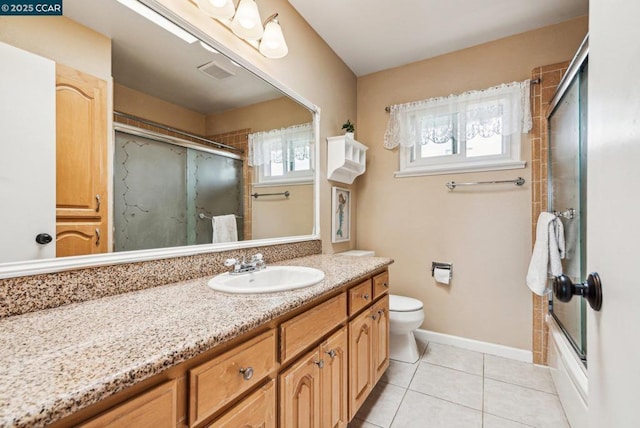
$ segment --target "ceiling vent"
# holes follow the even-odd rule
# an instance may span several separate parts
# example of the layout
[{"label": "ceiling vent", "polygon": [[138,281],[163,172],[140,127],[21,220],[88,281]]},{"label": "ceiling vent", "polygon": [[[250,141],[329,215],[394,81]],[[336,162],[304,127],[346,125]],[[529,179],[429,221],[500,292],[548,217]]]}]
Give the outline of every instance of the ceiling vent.
[{"label": "ceiling vent", "polygon": [[227,69],[223,66],[218,63],[214,61],[212,61],[197,67],[200,71],[217,80],[221,80],[230,77],[235,76],[235,74]]}]

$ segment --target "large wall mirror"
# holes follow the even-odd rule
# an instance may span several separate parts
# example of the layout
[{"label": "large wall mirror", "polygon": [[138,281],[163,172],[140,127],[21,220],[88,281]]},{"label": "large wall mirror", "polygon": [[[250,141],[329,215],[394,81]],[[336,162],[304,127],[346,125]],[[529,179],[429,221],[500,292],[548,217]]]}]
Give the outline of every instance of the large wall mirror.
[{"label": "large wall mirror", "polygon": [[220,53],[212,40],[200,40],[182,28],[149,19],[116,0],[64,0],[64,17],[0,17],[0,55],[3,65],[0,75],[0,150],[0,193],[3,201],[1,215],[0,278],[70,267],[88,266],[307,239],[317,236],[317,108],[274,82],[267,82],[236,61]]}]

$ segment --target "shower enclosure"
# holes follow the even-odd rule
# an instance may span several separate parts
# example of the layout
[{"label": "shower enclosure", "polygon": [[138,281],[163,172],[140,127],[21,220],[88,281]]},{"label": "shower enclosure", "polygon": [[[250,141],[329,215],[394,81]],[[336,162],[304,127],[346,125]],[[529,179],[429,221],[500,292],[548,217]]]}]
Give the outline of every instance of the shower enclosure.
[{"label": "shower enclosure", "polygon": [[239,241],[243,239],[243,165],[238,156],[177,141],[155,138],[148,133],[141,135],[125,132],[116,132],[114,162],[114,251],[123,251],[170,247],[212,243],[212,223],[208,218],[217,215],[235,214]]},{"label": "shower enclosure", "polygon": [[[548,118],[549,153],[548,164],[548,204],[549,210],[556,213],[564,226],[566,246],[566,255],[563,261],[563,273],[569,276],[574,283],[580,283],[586,276],[585,268],[586,256],[586,209],[587,97],[588,63],[588,48],[585,43],[572,62],[551,103]],[[587,356],[586,313],[586,303],[584,299],[573,299],[566,303],[553,298],[550,302],[551,313],[582,361],[586,365]]]}]

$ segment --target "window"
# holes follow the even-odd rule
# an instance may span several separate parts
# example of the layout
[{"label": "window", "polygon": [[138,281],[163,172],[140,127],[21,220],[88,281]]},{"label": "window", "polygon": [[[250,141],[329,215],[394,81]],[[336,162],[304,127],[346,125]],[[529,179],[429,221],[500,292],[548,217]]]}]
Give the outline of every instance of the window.
[{"label": "window", "polygon": [[531,129],[531,118],[529,108],[529,80],[462,94],[393,106],[385,136],[384,146],[390,149],[400,146],[400,170],[395,173],[396,177],[461,172],[522,168],[526,165],[520,158],[520,136]]},{"label": "window", "polygon": [[249,165],[257,167],[257,183],[265,185],[288,183],[307,183],[313,181],[313,161],[312,151],[314,136],[312,124],[298,125],[286,128],[251,134],[249,136]]}]

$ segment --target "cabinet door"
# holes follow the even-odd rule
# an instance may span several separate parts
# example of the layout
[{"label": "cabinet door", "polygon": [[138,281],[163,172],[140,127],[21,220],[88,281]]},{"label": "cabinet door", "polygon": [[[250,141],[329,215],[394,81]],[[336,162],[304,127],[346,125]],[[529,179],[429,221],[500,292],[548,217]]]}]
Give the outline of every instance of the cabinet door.
[{"label": "cabinet door", "polygon": [[349,324],[349,419],[352,419],[371,391],[374,383],[372,378],[373,372],[373,363],[372,359],[373,339],[372,325],[373,323],[371,309],[364,312],[354,319]]},{"label": "cabinet door", "polygon": [[321,376],[322,382],[321,387],[321,428],[342,428],[347,426],[348,420],[348,378],[347,374],[348,366],[347,354],[348,341],[347,328],[343,327],[320,346],[320,355],[324,362],[324,366],[321,370]]},{"label": "cabinet door", "polygon": [[389,297],[387,295],[372,307],[373,332],[373,374],[374,384],[377,383],[389,365]]},{"label": "cabinet door", "polygon": [[57,218],[100,217],[106,222],[107,215],[106,174],[107,132],[106,81],[57,63],[56,68],[56,203]]},{"label": "cabinet door", "polygon": [[321,359],[317,349],[302,357],[292,366],[279,375],[280,391],[280,428],[320,428],[320,371]]},{"label": "cabinet door", "polygon": [[56,257],[62,257],[78,255],[85,255],[103,253],[107,251],[107,237],[106,224],[103,222],[57,222],[56,227]]},{"label": "cabinet door", "polygon": [[247,428],[276,428],[275,405],[275,382],[273,380],[243,400],[229,411],[211,424],[206,428],[236,428],[240,427]]}]

